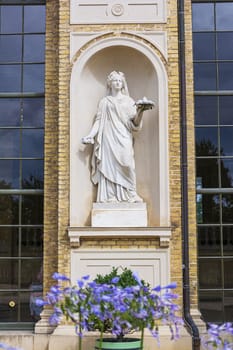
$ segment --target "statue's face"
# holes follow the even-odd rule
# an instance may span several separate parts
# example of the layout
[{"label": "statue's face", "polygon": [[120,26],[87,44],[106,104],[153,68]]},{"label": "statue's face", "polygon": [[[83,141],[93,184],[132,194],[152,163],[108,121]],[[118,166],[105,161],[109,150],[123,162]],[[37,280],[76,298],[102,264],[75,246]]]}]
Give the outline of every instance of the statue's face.
[{"label": "statue's face", "polygon": [[112,80],[111,82],[111,86],[112,90],[118,91],[122,89],[123,87],[123,82],[121,76],[117,75],[115,75]]}]

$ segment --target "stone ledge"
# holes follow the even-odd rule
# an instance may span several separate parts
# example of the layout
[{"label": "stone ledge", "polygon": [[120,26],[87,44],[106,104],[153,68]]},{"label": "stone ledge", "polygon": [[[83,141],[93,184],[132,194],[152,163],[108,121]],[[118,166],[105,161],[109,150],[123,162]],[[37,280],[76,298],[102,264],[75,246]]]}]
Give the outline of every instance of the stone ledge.
[{"label": "stone ledge", "polygon": [[147,227],[143,228],[133,227],[128,228],[108,227],[109,228],[103,227],[68,227],[68,235],[70,239],[70,244],[75,247],[79,247],[81,238],[114,238],[118,237],[131,238],[139,237],[146,238],[144,237],[153,238],[158,238],[160,242],[160,247],[166,248],[169,247],[171,236],[171,227]]}]

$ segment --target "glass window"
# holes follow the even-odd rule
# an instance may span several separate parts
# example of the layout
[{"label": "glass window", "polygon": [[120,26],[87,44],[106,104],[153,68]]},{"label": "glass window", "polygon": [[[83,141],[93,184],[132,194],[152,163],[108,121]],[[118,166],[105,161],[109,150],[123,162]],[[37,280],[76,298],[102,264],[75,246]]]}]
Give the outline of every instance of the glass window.
[{"label": "glass window", "polygon": [[233,96],[220,96],[219,99],[219,108],[220,124],[223,125],[232,125],[233,123],[232,110],[233,112]]},{"label": "glass window", "polygon": [[22,151],[23,157],[37,157],[42,158],[43,156],[43,138],[44,134],[43,130],[37,129],[23,129],[22,134]]},{"label": "glass window", "polygon": [[0,98],[0,127],[11,126],[19,126],[20,124],[20,99],[18,98]]},{"label": "glass window", "polygon": [[21,33],[22,31],[22,13],[23,7],[21,6],[1,6],[0,16],[0,23],[1,33],[8,33],[6,34],[13,33]]},{"label": "glass window", "polygon": [[20,35],[1,35],[0,40],[0,63],[11,62],[21,62],[22,60],[22,36]]},{"label": "glass window", "polygon": [[6,158],[9,157],[19,157],[20,155],[19,145],[20,131],[17,129],[0,129],[0,136],[1,144],[0,153],[0,157]]},{"label": "glass window", "polygon": [[198,238],[199,256],[220,256],[221,254],[221,244],[220,227],[218,226],[199,226],[198,229]]},{"label": "glass window", "polygon": [[226,322],[232,322],[233,312],[233,292],[231,291],[225,291],[224,296],[224,308],[225,318]]},{"label": "glass window", "polygon": [[29,92],[33,90],[35,92],[44,92],[44,64],[25,64],[24,67],[23,86],[23,91],[25,92]]},{"label": "glass window", "polygon": [[232,22],[233,14],[233,3],[231,2],[224,2],[222,3],[216,3],[216,30],[233,30],[233,20]]},{"label": "glass window", "polygon": [[233,272],[233,259],[229,258],[230,259],[226,258],[224,260],[224,288],[233,288],[233,280],[232,276]]},{"label": "glass window", "polygon": [[198,218],[199,222],[197,223],[204,223],[209,224],[214,223],[218,223],[220,219],[220,199],[219,195],[207,194],[201,194],[203,195],[198,195],[197,203],[197,210],[199,210],[198,214]]},{"label": "glass window", "polygon": [[13,65],[0,65],[0,93],[3,92],[20,92],[21,90],[21,66],[12,64]]},{"label": "glass window", "polygon": [[233,141],[232,143],[233,137],[233,127],[221,127],[220,130],[220,142],[221,154],[227,156],[233,156]]},{"label": "glass window", "polygon": [[0,188],[3,189],[7,189],[7,188],[11,189],[15,189],[19,188],[19,170],[20,172],[19,164],[19,160],[5,159],[0,159]]},{"label": "glass window", "polygon": [[22,188],[33,189],[43,189],[44,168],[44,164],[43,160],[23,160],[22,163]]},{"label": "glass window", "polygon": [[194,60],[211,60],[215,59],[216,50],[215,47],[215,34],[213,33],[198,33],[200,32],[193,34],[194,55]]},{"label": "glass window", "polygon": [[222,284],[221,269],[221,260],[212,258],[210,259],[204,259],[200,258],[199,261],[199,284],[200,288],[206,288],[211,289],[221,288]]},{"label": "glass window", "polygon": [[195,121],[197,125],[217,125],[218,121],[218,117],[217,108],[218,105],[217,96],[196,96],[195,99]]},{"label": "glass window", "polygon": [[224,256],[231,255],[232,255],[233,247],[233,226],[223,226],[223,252]]},{"label": "glass window", "polygon": [[210,31],[214,30],[214,4],[212,3],[198,4],[200,3],[194,3],[192,9],[192,11],[193,31]]},{"label": "glass window", "polygon": [[208,127],[204,128],[200,127],[196,129],[196,155],[199,156],[214,156],[218,154],[218,129],[214,127]]},{"label": "glass window", "polygon": [[29,127],[43,127],[44,125],[44,98],[25,98],[23,101],[23,126]]},{"label": "glass window", "polygon": [[198,184],[202,187],[198,187],[200,188],[215,188],[219,187],[218,166],[218,160],[213,158],[209,159],[204,158],[206,159],[197,159],[196,164],[196,174],[199,180]]},{"label": "glass window", "polygon": [[224,319],[223,308],[223,293],[220,291],[200,291],[199,294],[199,303],[201,311],[203,318],[209,322],[220,322]]},{"label": "glass window", "polygon": [[223,223],[233,223],[233,194],[227,193],[229,194],[222,194],[222,219]]},{"label": "glass window", "polygon": [[45,7],[43,6],[26,6],[24,9],[24,31],[33,33],[36,32],[45,32]]},{"label": "glass window", "polygon": [[216,63],[195,63],[194,66],[194,86],[195,90],[216,90],[217,85],[215,84],[217,83],[216,78],[216,71],[217,73]]},{"label": "glass window", "polygon": [[219,90],[233,90],[233,81],[232,76],[233,66],[233,62],[223,62],[225,63],[220,63],[218,64],[219,76]]},{"label": "glass window", "polygon": [[221,32],[217,33],[217,55],[218,60],[233,60],[233,32]]},{"label": "glass window", "polygon": [[18,327],[32,327],[33,322],[38,321],[42,310],[36,304],[36,299],[42,297],[43,291],[42,277],[43,255],[43,176],[44,113],[44,74],[45,52],[45,1],[40,0],[42,5],[35,5],[35,0],[16,1],[19,5],[6,4],[0,6],[0,160],[0,280],[0,329],[2,325],[16,328],[19,323],[25,322]]},{"label": "glass window", "polygon": [[34,35],[25,35],[24,38],[24,61],[27,62],[40,62],[44,61],[45,47],[45,36],[43,35],[36,34]]},{"label": "glass window", "polygon": [[221,186],[224,188],[229,188],[233,187],[233,159],[221,159],[221,163],[220,161],[221,167]]}]

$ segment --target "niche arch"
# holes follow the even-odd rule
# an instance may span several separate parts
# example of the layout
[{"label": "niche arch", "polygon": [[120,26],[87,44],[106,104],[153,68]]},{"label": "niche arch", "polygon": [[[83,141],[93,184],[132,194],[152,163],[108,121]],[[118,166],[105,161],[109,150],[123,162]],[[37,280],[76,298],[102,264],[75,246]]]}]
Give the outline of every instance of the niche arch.
[{"label": "niche arch", "polygon": [[90,159],[92,151],[92,145],[81,145],[81,138],[88,133],[92,125],[99,101],[106,93],[106,77],[113,69],[124,72],[127,80],[130,96],[136,100],[145,96],[156,102],[156,108],[146,113],[143,119],[143,128],[140,132],[135,134],[135,153],[137,184],[137,191],[147,204],[148,212],[148,226],[155,227],[170,226],[169,195],[168,141],[168,92],[167,74],[163,63],[155,51],[147,43],[132,36],[122,37],[113,36],[105,38],[98,38],[85,49],[81,53],[73,64],[70,86],[70,227],[83,227],[90,226],[91,220],[90,216],[93,202],[95,201],[96,190],[90,181]]}]

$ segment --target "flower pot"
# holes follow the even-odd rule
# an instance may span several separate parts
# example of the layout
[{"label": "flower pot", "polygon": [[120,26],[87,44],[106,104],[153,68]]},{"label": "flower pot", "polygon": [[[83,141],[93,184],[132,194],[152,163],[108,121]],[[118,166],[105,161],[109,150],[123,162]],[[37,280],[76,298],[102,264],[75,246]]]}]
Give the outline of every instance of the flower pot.
[{"label": "flower pot", "polygon": [[[120,341],[114,338],[104,338],[102,342],[102,350],[141,350],[141,340],[136,338],[124,338],[124,340],[122,341]],[[100,350],[101,348],[100,339],[97,339],[95,343],[95,350]]]}]

